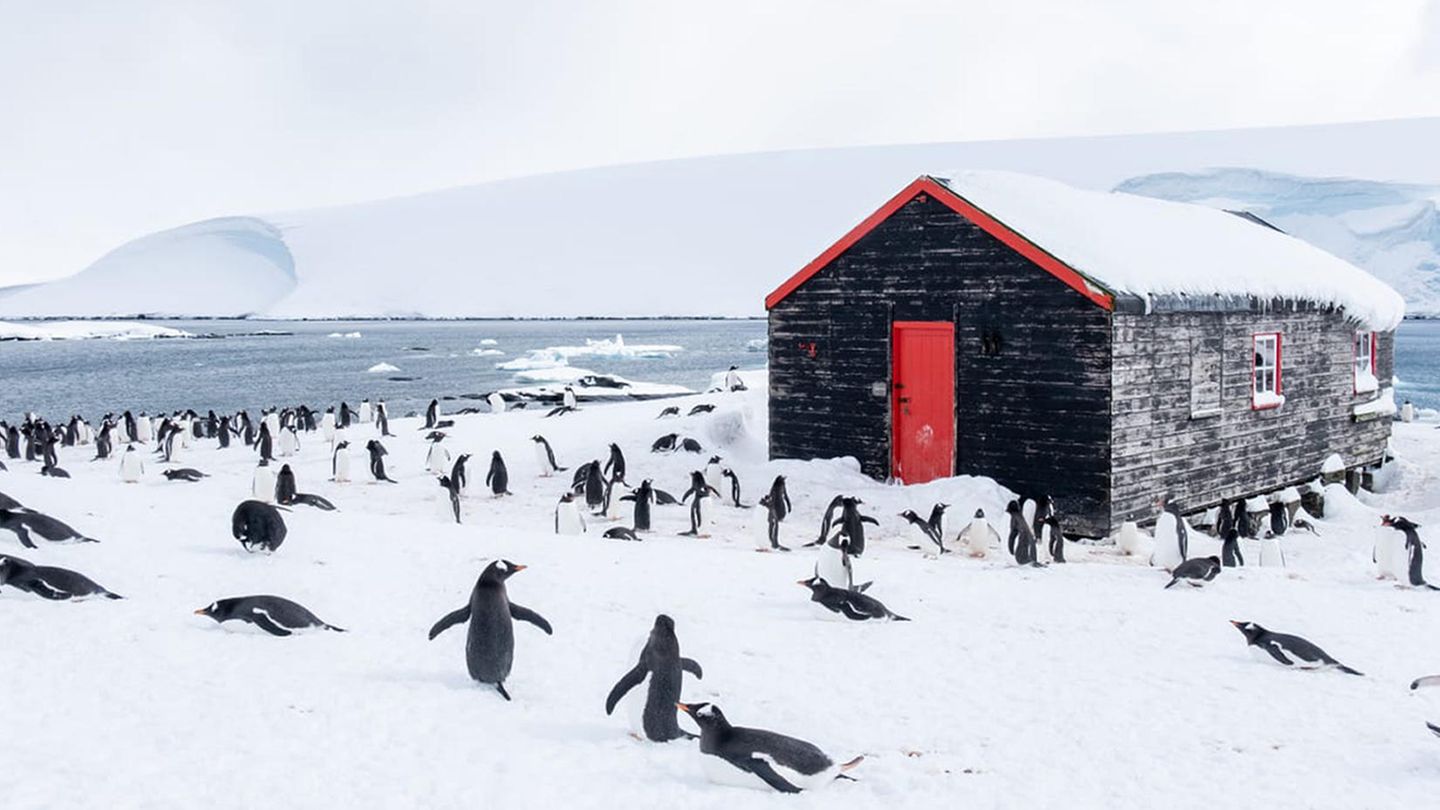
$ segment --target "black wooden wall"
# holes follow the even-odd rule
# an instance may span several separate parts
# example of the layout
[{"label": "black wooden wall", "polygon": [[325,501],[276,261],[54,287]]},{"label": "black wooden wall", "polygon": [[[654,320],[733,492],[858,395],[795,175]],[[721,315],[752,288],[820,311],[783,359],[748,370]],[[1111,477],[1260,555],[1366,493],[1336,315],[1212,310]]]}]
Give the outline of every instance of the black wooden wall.
[{"label": "black wooden wall", "polygon": [[[1111,315],[954,212],[927,196],[910,202],[770,310],[770,456],[796,458],[855,456],[866,473],[882,479],[890,474],[890,326],[894,320],[949,320],[956,324],[957,473],[989,476],[1023,494],[1051,493],[1067,516],[1067,529],[1096,535],[1109,529],[1110,361]],[[992,356],[982,353],[982,335],[999,336],[1000,350]]]}]

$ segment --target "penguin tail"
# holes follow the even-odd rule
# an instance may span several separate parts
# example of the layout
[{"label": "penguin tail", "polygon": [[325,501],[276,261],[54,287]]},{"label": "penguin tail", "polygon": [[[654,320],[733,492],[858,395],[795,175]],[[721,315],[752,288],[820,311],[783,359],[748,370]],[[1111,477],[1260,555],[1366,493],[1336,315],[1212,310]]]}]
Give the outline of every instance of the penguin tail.
[{"label": "penguin tail", "polygon": [[1433,723],[1427,722],[1426,725],[1430,732],[1440,738],[1440,725],[1439,725]]},{"label": "penguin tail", "polygon": [[568,471],[568,467],[556,466],[553,471],[560,472]]},{"label": "penguin tail", "polygon": [[1337,669],[1342,672],[1348,674],[1363,677],[1363,673],[1342,664],[1337,664]]},{"label": "penguin tail", "polygon": [[86,543],[99,543],[100,541],[94,538],[86,536],[82,536],[79,538],[79,542]]},{"label": "penguin tail", "polygon": [[896,614],[891,613],[889,618],[893,621],[903,621],[907,622],[912,621],[910,618],[906,617]]},{"label": "penguin tail", "polygon": [[343,633],[348,632],[346,629],[335,626],[328,624],[322,624],[323,629],[330,631]]},{"label": "penguin tail", "polygon": [[1165,585],[1163,589],[1169,589],[1179,581],[1179,578],[1172,578],[1172,580],[1166,585]]},{"label": "penguin tail", "polygon": [[122,596],[108,591],[104,591],[103,596],[108,599],[115,600],[121,600],[126,598]]}]

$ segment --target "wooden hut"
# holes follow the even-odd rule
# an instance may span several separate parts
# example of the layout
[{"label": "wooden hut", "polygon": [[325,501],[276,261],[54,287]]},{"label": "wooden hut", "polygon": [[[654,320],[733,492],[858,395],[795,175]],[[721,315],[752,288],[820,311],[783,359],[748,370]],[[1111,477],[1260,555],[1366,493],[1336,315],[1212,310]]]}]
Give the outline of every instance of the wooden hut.
[{"label": "wooden hut", "polygon": [[868,475],[912,484],[955,474],[989,476],[1022,495],[1054,496],[1070,533],[1108,535],[1123,521],[1151,519],[1158,495],[1173,492],[1186,512],[1312,480],[1333,453],[1351,470],[1381,462],[1393,412],[1393,336],[1405,308],[1398,293],[1358,268],[1255,219],[1216,209],[1130,195],[1079,190],[1049,180],[1001,172],[966,172],[947,179],[922,175],[768,296],[770,457],[774,458],[855,457]]}]

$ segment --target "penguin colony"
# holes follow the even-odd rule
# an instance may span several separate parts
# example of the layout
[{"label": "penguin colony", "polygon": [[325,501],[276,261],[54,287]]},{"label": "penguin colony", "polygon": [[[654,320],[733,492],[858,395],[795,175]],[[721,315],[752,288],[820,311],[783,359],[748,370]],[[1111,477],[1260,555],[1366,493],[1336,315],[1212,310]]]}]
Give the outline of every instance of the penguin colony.
[{"label": "penguin colony", "polygon": [[[209,476],[197,468],[172,466],[194,441],[208,439],[227,449],[235,439],[257,455],[250,496],[235,505],[230,532],[247,553],[279,553],[289,531],[283,514],[298,505],[333,512],[336,506],[323,496],[304,493],[290,464],[278,460],[301,453],[301,434],[320,433],[335,485],[351,482],[349,431],[366,421],[377,437],[366,441],[370,483],[396,483],[386,469],[387,450],[380,439],[390,435],[383,402],[372,408],[367,399],[356,415],[345,402],[318,415],[308,407],[203,417],[191,410],[153,419],[142,413],[106,414],[98,432],[77,416],[61,429],[30,415],[18,426],[0,422],[8,469],[34,462],[42,475],[66,479],[55,446],[94,446],[94,462],[119,457],[119,480],[131,484],[145,479],[147,455],[157,457],[164,478],[177,484],[198,484]],[[682,656],[673,618],[657,615],[634,667],[618,677],[604,703],[606,715],[634,692],[637,734],[656,742],[697,738],[678,724],[682,715],[694,722],[702,760],[713,779],[793,793],[844,778],[864,757],[838,762],[813,744],[775,732],[733,725],[717,705],[681,701],[685,677],[703,678],[700,663]],[[552,517],[555,534],[580,535],[630,514],[632,525],[610,525],[599,536],[636,543],[653,532],[653,508],[672,506],[688,509],[688,537],[708,538],[706,513],[718,508],[765,509],[765,533],[756,539],[756,552],[791,552],[781,541],[782,528],[794,510],[783,474],[775,477],[754,506],[743,503],[741,479],[720,455],[711,455],[678,499],[646,478],[631,486],[623,449],[612,442],[607,459],[581,463],[559,497]],[[1298,511],[1299,499],[1221,504],[1210,522],[1222,542],[1221,556],[1189,557],[1190,530],[1172,495],[1159,497],[1152,564],[1169,572],[1168,590],[1180,582],[1195,587],[1214,582],[1224,569],[1245,565],[1238,539],[1261,540],[1260,565],[1284,565],[1279,539],[1293,530],[1317,531]],[[1062,517],[1049,497],[1041,495],[1007,504],[1005,541],[981,508],[947,542],[946,503],[935,503],[924,516],[911,508],[897,515],[915,539],[910,547],[935,558],[952,553],[983,559],[1004,550],[1022,570],[1066,563]],[[428,631],[432,642],[452,627],[465,626],[465,663],[471,679],[491,687],[507,702],[513,698],[505,685],[515,666],[515,621],[530,624],[548,636],[557,632],[541,614],[510,599],[509,581],[527,566],[502,559],[491,561],[478,573],[466,604],[442,616]],[[866,526],[880,526],[858,497],[837,494],[822,514],[819,535],[800,546],[817,549],[810,576],[800,580],[817,611],[853,622],[911,622],[869,593],[871,581],[856,582],[855,567],[866,551]],[[221,624],[237,622],[281,638],[309,631],[346,632],[293,601],[273,594],[220,598],[193,612]],[[78,572],[36,564],[11,554],[0,554],[0,589],[10,588],[52,601],[124,598]],[[446,516],[462,524],[471,453],[451,456],[442,427],[453,427],[434,400],[424,414],[429,446],[423,466],[443,490]],[[1353,676],[1363,675],[1306,639],[1235,619],[1246,645],[1269,663],[1295,669],[1330,669]],[[1386,515],[1380,524],[1394,535],[1376,546],[1374,560],[1381,573],[1416,588],[1440,590],[1424,580],[1420,526],[1404,517]],[[0,493],[0,537],[9,534],[28,550],[52,543],[99,543],[59,520]],[[510,496],[511,473],[496,449],[484,481],[492,498]],[[538,433],[533,439],[539,477],[566,472],[549,440]],[[651,444],[652,453],[704,452],[700,439],[669,432]],[[671,405],[658,418],[681,419],[711,414],[716,405],[702,402],[685,413]],[[1115,540],[1123,552],[1139,549],[1133,524]],[[551,417],[578,409],[571,392]],[[1440,675],[1415,680],[1412,689],[1440,684]],[[505,412],[503,400],[490,402],[492,412]]]}]

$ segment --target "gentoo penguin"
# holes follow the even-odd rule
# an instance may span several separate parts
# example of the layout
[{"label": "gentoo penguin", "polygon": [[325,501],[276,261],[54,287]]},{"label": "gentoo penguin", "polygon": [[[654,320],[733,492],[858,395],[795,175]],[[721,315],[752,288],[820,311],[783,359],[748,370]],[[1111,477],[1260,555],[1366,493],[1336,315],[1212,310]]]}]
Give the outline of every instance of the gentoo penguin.
[{"label": "gentoo penguin", "polygon": [[373,421],[373,417],[371,404],[368,398],[364,398],[360,404],[358,410],[358,422],[363,425],[369,424]]},{"label": "gentoo penguin", "polygon": [[702,472],[692,470],[690,487],[681,497],[682,504],[693,497],[693,501],[690,505],[690,515],[691,525],[689,531],[679,533],[686,536],[699,536],[699,531],[702,521],[702,512],[701,501],[713,494],[716,498],[721,497],[718,491],[708,485]]},{"label": "gentoo penguin", "polygon": [[747,390],[739,375],[737,366],[732,365],[725,374],[724,383],[725,390],[730,392]]},{"label": "gentoo penguin", "polygon": [[439,412],[439,406],[438,399],[432,399],[425,412],[425,421],[422,429],[431,429],[435,428],[438,420]]},{"label": "gentoo penguin", "polygon": [[461,506],[459,488],[451,477],[447,475],[441,475],[438,479],[440,486],[446,491],[449,505],[449,513],[453,518],[456,524],[461,524]]},{"label": "gentoo penguin", "polygon": [[500,497],[513,494],[508,491],[508,472],[500,452],[497,450],[492,452],[492,460],[484,483],[490,487],[494,497]]},{"label": "gentoo penguin", "polygon": [[276,492],[277,477],[267,461],[262,459],[257,465],[252,476],[252,497],[257,500],[268,503],[274,499]]},{"label": "gentoo penguin", "polygon": [[624,483],[626,472],[626,460],[618,444],[612,443],[609,446],[609,455],[603,469],[602,473],[608,481]]},{"label": "gentoo penguin", "polygon": [[739,508],[750,508],[749,505],[742,503],[741,498],[741,485],[737,474],[731,469],[727,467],[721,470],[722,478],[729,479],[730,483],[731,498],[732,506]]},{"label": "gentoo penguin", "polygon": [[51,600],[77,600],[92,596],[102,596],[109,599],[122,599],[123,597],[109,591],[80,573],[62,568],[36,565],[17,557],[0,554],[0,589],[7,586]]},{"label": "gentoo penguin", "polygon": [[536,456],[537,465],[541,471],[540,476],[549,477],[555,472],[564,471],[568,468],[559,466],[556,462],[553,450],[544,436],[538,434],[531,436]]},{"label": "gentoo penguin", "polygon": [[201,472],[192,468],[176,468],[162,471],[162,475],[169,480],[174,481],[196,482],[208,476]]},{"label": "gentoo penguin", "polygon": [[811,600],[830,612],[841,615],[850,620],[861,621],[872,619],[885,619],[897,621],[909,621],[909,619],[894,613],[878,600],[861,592],[833,587],[822,578],[816,576],[797,582],[811,590]]},{"label": "gentoo penguin", "polygon": [[472,455],[463,453],[456,457],[455,461],[451,468],[449,476],[457,496],[464,496],[468,486],[468,477],[467,464]]},{"label": "gentoo penguin", "polygon": [[388,427],[388,409],[383,399],[377,401],[375,408],[375,423],[382,437],[392,436]]},{"label": "gentoo penguin", "polygon": [[325,441],[333,444],[336,432],[336,420],[333,406],[327,408],[322,417],[321,424],[322,435]]},{"label": "gentoo penguin", "polygon": [[337,483],[350,482],[350,461],[349,442],[343,440],[336,443],[332,456],[332,480]]},{"label": "gentoo penguin", "polygon": [[672,433],[660,437],[652,443],[651,453],[669,452],[673,452],[677,449],[678,434]]},{"label": "gentoo penguin", "polygon": [[1269,534],[1277,537],[1282,536],[1288,531],[1290,524],[1289,514],[1284,504],[1277,500],[1269,502]]},{"label": "gentoo penguin", "polygon": [[280,452],[282,456],[291,456],[297,454],[300,449],[300,444],[298,434],[294,425],[292,424],[282,428],[279,435]]},{"label": "gentoo penguin", "polygon": [[120,459],[120,476],[122,481],[128,483],[134,483],[139,482],[144,473],[144,463],[140,455],[136,452],[133,444],[129,444]]},{"label": "gentoo penguin", "polygon": [[71,477],[69,473],[61,467],[55,466],[47,462],[40,469],[39,474],[43,476],[58,478],[63,478],[67,479]]},{"label": "gentoo penguin", "polygon": [[957,536],[955,544],[963,548],[970,557],[977,558],[987,557],[992,546],[998,547],[1000,540],[999,535],[987,519],[983,509],[977,509],[969,523]]},{"label": "gentoo penguin", "polygon": [[692,438],[686,437],[680,441],[680,449],[689,452],[698,454],[703,452],[703,447],[698,441]]},{"label": "gentoo penguin", "polygon": [[578,410],[578,399],[571,385],[566,385],[563,390],[562,397],[562,406],[571,410]]},{"label": "gentoo penguin", "polygon": [[426,469],[433,475],[444,475],[448,473],[451,465],[451,459],[448,449],[443,445],[444,433],[437,433],[437,437],[431,443],[426,456]]},{"label": "gentoo penguin", "polygon": [[293,496],[292,501],[293,505],[301,505],[313,507],[325,511],[337,511],[335,505],[327,499],[319,495],[314,494],[297,492]]},{"label": "gentoo penguin", "polygon": [[1264,567],[1285,567],[1285,561],[1281,538],[1273,535],[1268,534],[1259,540],[1259,566]]},{"label": "gentoo penguin", "polygon": [[288,464],[283,464],[275,480],[274,499],[276,503],[283,505],[289,505],[293,503],[297,492],[296,480],[293,472]]},{"label": "gentoo penguin", "polygon": [[7,530],[15,533],[21,544],[27,548],[37,548],[33,538],[35,536],[52,543],[97,542],[97,540],[81,534],[60,520],[30,509],[17,509],[0,508],[0,530]]},{"label": "gentoo penguin", "polygon": [[1172,579],[1164,588],[1168,589],[1182,580],[1193,586],[1199,587],[1205,582],[1213,580],[1221,570],[1222,564],[1218,557],[1211,556],[1203,558],[1193,558],[1185,561],[1171,571]]},{"label": "gentoo penguin", "polygon": [[343,429],[349,428],[355,420],[354,412],[351,410],[346,401],[342,401],[340,408],[338,426]]},{"label": "gentoo penguin", "polygon": [[1157,518],[1154,532],[1155,546],[1150,559],[1150,565],[1168,570],[1172,570],[1186,560],[1188,555],[1188,533],[1187,528],[1172,495],[1168,493],[1156,501],[1161,511]]},{"label": "gentoo penguin", "polygon": [[[947,552],[943,544],[943,537],[937,533],[937,527],[928,520],[919,516],[913,509],[908,509],[898,515],[918,531],[922,541],[921,545],[911,546],[911,548],[918,549],[923,547],[926,543],[936,545],[938,553],[942,554]],[[937,503],[936,509],[941,508]]]},{"label": "gentoo penguin", "polygon": [[1052,511],[1041,520],[1042,538],[1045,542],[1052,562],[1061,564],[1065,563],[1064,548],[1065,538],[1057,515]]},{"label": "gentoo penguin", "polygon": [[511,699],[503,684],[512,668],[514,649],[513,620],[529,622],[550,635],[554,633],[550,625],[540,614],[509,601],[505,583],[507,579],[527,567],[503,559],[490,563],[481,574],[472,591],[468,604],[442,617],[428,633],[431,641],[449,627],[469,621],[466,649],[467,666],[471,677],[476,681],[494,685],[505,701]]},{"label": "gentoo penguin", "polygon": [[1041,563],[1037,560],[1036,540],[1028,522],[1024,517],[1020,504],[1012,499],[1005,509],[1010,516],[1010,528],[1007,545],[1017,564],[1040,567]]},{"label": "gentoo penguin", "polygon": [[106,422],[96,436],[95,445],[96,452],[93,460],[101,460],[109,458],[112,451],[113,443],[112,436],[114,432],[114,427],[110,424]]},{"label": "gentoo penguin", "polygon": [[1232,528],[1238,530],[1235,523],[1235,519],[1232,507],[1228,500],[1222,500],[1217,509],[1216,519],[1214,524],[1215,536],[1223,538]]},{"label": "gentoo penguin", "polygon": [[859,510],[859,506],[862,502],[858,497],[842,497],[837,538],[843,538],[846,551],[850,556],[859,557],[863,555],[865,547],[864,525],[867,523],[878,526],[878,521],[873,517],[862,515]]},{"label": "gentoo penguin", "polygon": [[262,421],[263,425],[268,426],[272,439],[278,435],[281,426],[279,413],[274,407],[262,415]]},{"label": "gentoo penguin", "polygon": [[328,624],[301,605],[285,598],[269,595],[256,595],[222,599],[194,611],[195,615],[206,616],[219,623],[235,620],[251,624],[274,636],[281,637],[289,636],[298,631],[317,629],[338,632],[346,632],[341,628]]},{"label": "gentoo penguin", "polygon": [[555,532],[561,535],[577,535],[586,532],[586,525],[579,504],[575,499],[574,492],[567,492],[563,493],[556,507],[554,518]]},{"label": "gentoo penguin", "polygon": [[678,406],[670,406],[662,409],[662,410],[656,418],[658,419],[663,418],[680,416],[679,415],[680,410]]},{"label": "gentoo penguin", "polygon": [[232,534],[247,551],[276,551],[286,538],[287,529],[280,512],[272,505],[256,500],[245,500],[238,505],[232,515]]},{"label": "gentoo penguin", "polygon": [[274,456],[273,449],[273,440],[267,416],[267,421],[262,421],[255,443],[255,447],[262,461],[268,461],[273,460]]},{"label": "gentoo penguin", "polygon": [[504,413],[506,410],[505,398],[497,392],[492,392],[486,398],[488,404],[492,413]]},{"label": "gentoo penguin", "polygon": [[1115,544],[1122,555],[1132,556],[1138,553],[1140,549],[1140,534],[1137,524],[1133,521],[1124,521],[1115,537]]},{"label": "gentoo penguin", "polygon": [[724,484],[722,458],[717,455],[709,458],[702,470],[707,485],[718,493],[720,492]]},{"label": "gentoo penguin", "polygon": [[136,421],[136,440],[141,443],[146,443],[150,442],[153,436],[153,426],[148,416],[142,411]]},{"label": "gentoo penguin", "polygon": [[696,678],[703,678],[702,669],[696,661],[681,656],[673,619],[663,614],[657,616],[636,665],[618,680],[606,698],[605,713],[610,716],[619,702],[634,688],[644,685],[645,701],[631,701],[640,711],[640,727],[648,740],[662,742],[695,736],[680,729],[677,722],[677,708],[681,695],[684,673],[688,672]]},{"label": "gentoo penguin", "polygon": [[708,703],[677,703],[677,708],[691,716],[701,728],[700,750],[707,778],[718,784],[758,788],[761,783],[783,793],[797,793],[828,784],[859,764],[863,758],[859,756],[839,766],[818,747],[806,741],[764,730],[732,726],[718,707]]},{"label": "gentoo penguin", "polygon": [[632,528],[621,526],[616,526],[608,529],[603,533],[603,537],[609,539],[618,539],[637,542],[642,540]]},{"label": "gentoo penguin", "polygon": [[634,531],[651,531],[651,507],[655,499],[655,493],[650,479],[645,479],[634,491],[620,497],[620,501],[634,501],[633,523]]},{"label": "gentoo penguin", "polygon": [[1340,663],[1311,642],[1298,636],[1271,632],[1253,622],[1232,621],[1231,622],[1245,637],[1248,645],[1265,654],[1267,658],[1285,666],[1306,669],[1335,668],[1345,673],[1359,676],[1363,674]]},{"label": "gentoo penguin", "polygon": [[1244,558],[1238,543],[1239,532],[1231,523],[1225,530],[1222,540],[1222,566],[1227,567],[1244,566]]},{"label": "gentoo penguin", "polygon": [[396,483],[393,479],[389,478],[386,472],[383,459],[387,452],[383,445],[377,440],[372,439],[367,442],[366,448],[369,454],[369,468],[374,480]]},{"label": "gentoo penguin", "polygon": [[593,514],[603,510],[605,497],[605,487],[601,471],[601,466],[598,460],[593,460],[586,465],[582,486],[585,497],[586,506]]},{"label": "gentoo penguin", "polygon": [[1403,533],[1407,580],[1411,586],[1426,588],[1432,590],[1440,590],[1440,588],[1425,581],[1423,570],[1423,555],[1424,545],[1418,535],[1418,525],[1404,517],[1384,515],[1382,519],[1382,525]]},{"label": "gentoo penguin", "polygon": [[780,525],[791,510],[791,507],[783,476],[777,476],[770,491],[759,499],[759,505],[765,507],[767,513],[766,536],[768,547],[757,543],[757,551],[777,550],[784,552],[790,551],[789,547],[782,545],[779,541]]},{"label": "gentoo penguin", "polygon": [[693,416],[701,414],[713,412],[715,409],[715,405],[707,403],[701,403],[694,406],[688,411],[687,416]]},{"label": "gentoo penguin", "polygon": [[853,575],[853,565],[846,545],[838,534],[820,547],[820,552],[813,569],[813,575],[825,581],[835,587],[847,590],[856,590]]}]

